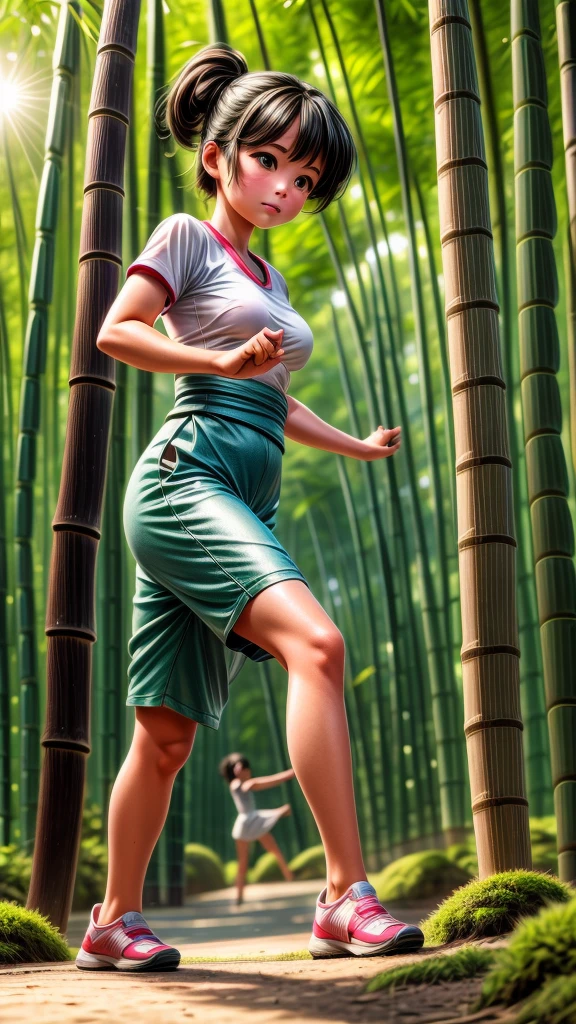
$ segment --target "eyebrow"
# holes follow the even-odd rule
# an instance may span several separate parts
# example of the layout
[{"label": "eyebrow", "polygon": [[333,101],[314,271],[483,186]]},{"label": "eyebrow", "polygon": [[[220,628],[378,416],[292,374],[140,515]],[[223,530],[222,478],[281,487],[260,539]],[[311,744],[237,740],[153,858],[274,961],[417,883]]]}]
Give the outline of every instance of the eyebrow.
[{"label": "eyebrow", "polygon": [[[278,149],[285,153],[289,150],[279,144],[273,143],[268,143],[267,145],[273,146]],[[311,164],[306,164],[304,168],[309,168],[316,171],[317,174],[320,175],[318,168]]]}]

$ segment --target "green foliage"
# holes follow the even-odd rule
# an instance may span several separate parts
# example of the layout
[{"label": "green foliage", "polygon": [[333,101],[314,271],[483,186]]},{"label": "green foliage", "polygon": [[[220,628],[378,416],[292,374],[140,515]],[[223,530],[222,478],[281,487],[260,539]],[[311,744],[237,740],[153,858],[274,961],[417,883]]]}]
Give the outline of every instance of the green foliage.
[{"label": "green foliage", "polygon": [[532,848],[533,869],[547,871],[557,875],[558,870],[557,843],[557,836],[556,821],[553,815],[547,817],[530,819],[530,833]]},{"label": "green foliage", "polygon": [[283,877],[280,867],[276,858],[271,852],[264,852],[258,859],[253,867],[248,873],[248,883],[260,883],[281,881]]},{"label": "green foliage", "polygon": [[23,904],[26,899],[30,881],[32,862],[32,858],[13,845],[0,847],[0,900],[12,900]]},{"label": "green foliage", "polygon": [[562,975],[546,982],[520,1010],[514,1024],[573,1024],[576,1019],[576,975],[569,977]]},{"label": "green foliage", "polygon": [[406,855],[389,864],[377,877],[375,887],[380,901],[416,900],[445,895],[469,880],[471,876],[458,865],[448,858],[443,851],[429,850]]},{"label": "green foliage", "polygon": [[391,988],[401,985],[432,984],[472,977],[489,969],[494,963],[494,952],[473,946],[465,946],[453,954],[424,958],[414,963],[400,966],[383,972],[371,979],[365,990],[370,992]]},{"label": "green foliage", "polygon": [[224,874],[226,886],[232,886],[236,883],[236,879],[238,868],[238,860],[230,860],[224,863]]},{"label": "green foliage", "polygon": [[94,904],[102,900],[105,892],[108,862],[107,847],[102,841],[102,809],[97,803],[84,804],[82,822],[82,834],[76,876],[72,907],[74,911],[91,909]]},{"label": "green foliage", "polygon": [[326,879],[326,866],[324,850],[322,845],[317,845],[301,852],[290,861],[289,866],[297,880]]},{"label": "green foliage", "polygon": [[82,839],[87,839],[92,838],[102,840],[102,829],[103,825],[102,808],[95,802],[90,804],[85,804],[83,810],[82,833]]},{"label": "green foliage", "polygon": [[[82,838],[80,847],[72,907],[73,911],[89,909],[103,897],[106,883],[107,867],[107,848],[101,841],[101,813],[96,804],[84,809]],[[32,867],[32,857],[27,855],[15,845],[0,848],[0,899],[11,900],[21,905],[25,904],[29,887]]]},{"label": "green foliage", "polygon": [[106,885],[108,859],[106,846],[100,841],[99,835],[93,835],[81,841],[76,877],[72,906],[72,910],[82,910],[91,909],[94,903],[102,901]]},{"label": "green foliage", "polygon": [[[530,819],[530,833],[532,852],[533,870],[544,871],[556,875],[558,871],[558,863],[556,847],[556,821],[554,816]],[[474,833],[472,830],[468,837],[463,841],[449,847],[446,851],[447,856],[465,870],[472,876],[478,876],[478,866],[476,846]]]},{"label": "green foliage", "polygon": [[69,948],[58,930],[39,912],[26,909],[10,902],[0,902],[0,963],[22,963],[60,961],[67,961],[72,958]]},{"label": "green foliage", "polygon": [[454,844],[446,849],[446,856],[456,864],[472,878],[478,875],[478,862],[475,850],[475,841],[473,836],[468,843],[465,842]]},{"label": "green foliage", "polygon": [[536,916],[520,923],[512,936],[508,947],[500,951],[497,963],[486,979],[482,991],[480,1005],[487,1006],[497,1003],[512,1004],[528,996],[551,978],[560,975],[576,975],[576,898],[572,897],[566,904],[546,907]]},{"label": "green foliage", "polygon": [[222,861],[218,854],[208,847],[198,843],[190,843],[185,846],[185,860],[184,864],[185,876],[185,889],[186,895],[192,895],[197,893],[211,891],[226,887],[226,880]]},{"label": "green foliage", "polygon": [[567,885],[542,873],[530,871],[511,871],[496,874],[482,880],[474,880],[458,890],[441,904],[421,925],[427,945],[439,945],[458,940],[503,934],[511,930],[520,918],[536,914],[548,902],[567,902],[571,897],[571,890]]}]

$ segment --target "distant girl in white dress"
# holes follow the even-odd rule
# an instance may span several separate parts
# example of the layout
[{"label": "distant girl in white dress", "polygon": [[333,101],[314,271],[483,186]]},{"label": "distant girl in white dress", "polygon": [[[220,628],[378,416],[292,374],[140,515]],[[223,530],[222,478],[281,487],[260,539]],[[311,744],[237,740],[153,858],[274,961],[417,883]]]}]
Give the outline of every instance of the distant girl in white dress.
[{"label": "distant girl in white dress", "polygon": [[236,843],[238,862],[238,869],[236,881],[237,891],[237,906],[242,903],[251,842],[258,839],[266,851],[274,855],[286,880],[293,880],[293,875],[274,837],[270,834],[271,830],[281,818],[291,813],[290,803],[276,808],[258,810],[253,795],[254,791],[272,788],[293,778],[295,774],[293,769],[267,776],[252,778],[250,763],[241,753],[233,753],[226,756],[220,763],[219,772],[229,783],[230,793],[238,811],[238,815],[233,826],[232,835]]}]

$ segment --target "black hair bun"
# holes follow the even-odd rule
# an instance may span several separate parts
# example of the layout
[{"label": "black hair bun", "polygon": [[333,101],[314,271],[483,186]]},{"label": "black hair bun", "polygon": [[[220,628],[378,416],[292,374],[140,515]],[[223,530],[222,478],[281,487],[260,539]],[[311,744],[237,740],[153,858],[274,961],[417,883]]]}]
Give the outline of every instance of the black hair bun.
[{"label": "black hair bun", "polygon": [[225,43],[219,42],[204,47],[193,56],[182,69],[166,96],[159,102],[155,116],[157,134],[166,139],[171,134],[180,146],[194,150],[198,144],[193,138],[201,135],[208,115],[224,91],[231,82],[249,71],[244,55]]}]

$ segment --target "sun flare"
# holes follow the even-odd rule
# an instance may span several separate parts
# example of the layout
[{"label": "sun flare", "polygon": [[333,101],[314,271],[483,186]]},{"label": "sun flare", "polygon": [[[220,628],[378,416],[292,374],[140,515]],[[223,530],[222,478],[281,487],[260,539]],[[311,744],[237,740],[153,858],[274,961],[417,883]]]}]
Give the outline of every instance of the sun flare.
[{"label": "sun flare", "polygon": [[12,81],[0,80],[0,115],[5,114],[10,114],[16,109],[21,98],[21,92],[18,83]]}]

